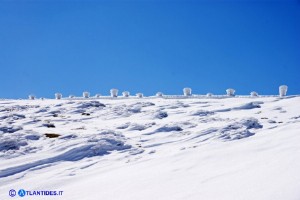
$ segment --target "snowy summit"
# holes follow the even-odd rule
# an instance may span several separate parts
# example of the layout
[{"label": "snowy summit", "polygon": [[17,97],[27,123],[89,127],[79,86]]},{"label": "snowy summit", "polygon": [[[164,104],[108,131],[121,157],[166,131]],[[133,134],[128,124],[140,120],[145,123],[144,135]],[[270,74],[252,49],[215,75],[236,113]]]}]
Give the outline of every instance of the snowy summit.
[{"label": "snowy summit", "polygon": [[[163,94],[159,93],[154,98],[143,98],[142,93],[133,98],[128,98],[129,92],[123,93],[124,98],[108,99],[92,99],[87,91],[82,95],[86,98],[62,98],[62,94],[56,93],[56,99],[35,99],[31,96],[30,100],[0,100],[0,200],[13,199],[10,195],[19,196],[27,191],[25,199],[47,199],[42,196],[34,196],[40,191],[63,191],[60,195],[52,198],[65,200],[84,199],[130,200],[134,199],[151,200],[155,199],[228,200],[296,200],[300,199],[300,152],[299,148],[300,138],[300,96],[285,96],[285,88],[281,88],[281,96],[259,97],[255,91],[248,97],[234,97],[234,90],[229,90],[226,98],[211,98],[211,93],[205,98],[189,98],[192,89],[186,87],[183,91],[187,98],[163,98]],[[111,97],[118,96],[118,90],[111,90]]]}]

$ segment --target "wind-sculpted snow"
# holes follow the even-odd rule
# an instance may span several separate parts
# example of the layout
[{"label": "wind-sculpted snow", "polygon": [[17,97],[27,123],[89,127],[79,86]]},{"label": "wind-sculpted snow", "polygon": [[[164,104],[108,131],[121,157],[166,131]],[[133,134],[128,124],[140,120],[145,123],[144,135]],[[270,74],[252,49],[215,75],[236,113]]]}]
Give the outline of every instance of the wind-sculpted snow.
[{"label": "wind-sculpted snow", "polygon": [[1,137],[0,146],[0,151],[4,151],[5,153],[5,151],[14,150],[20,150],[18,149],[22,146],[26,146],[27,144],[27,142],[26,141],[15,138],[12,138],[12,139],[8,137]]},{"label": "wind-sculpted snow", "polygon": [[215,112],[227,112],[233,110],[246,110],[250,109],[261,108],[260,104],[263,104],[263,102],[259,101],[254,101],[256,102],[252,102],[241,105],[236,107],[221,109],[215,110]]},{"label": "wind-sculpted snow", "polygon": [[192,111],[191,115],[195,116],[204,117],[212,115],[216,114],[215,113],[211,111],[203,110],[200,110],[196,111]]},{"label": "wind-sculpted snow", "polygon": [[[194,138],[200,138],[205,137],[205,141],[212,139],[214,140],[229,141],[246,138],[255,135],[255,129],[259,129],[263,128],[263,127],[256,118],[244,118],[246,119],[236,120],[232,120],[235,122],[232,122],[222,127],[212,127],[202,131],[194,136],[191,137]],[[249,129],[254,129],[253,131]]]},{"label": "wind-sculpted snow", "polygon": [[81,109],[85,108],[83,109],[92,108],[105,107],[105,106],[104,104],[99,102],[100,101],[90,101],[86,102],[82,102],[78,104],[77,108],[83,108]]},{"label": "wind-sculpted snow", "polygon": [[[131,145],[125,144],[125,140],[123,136],[112,132],[105,132],[107,131],[95,134],[88,137],[84,137],[84,140],[78,140],[78,143],[74,145],[74,144],[68,148],[63,152],[55,156],[40,160],[39,160],[25,164],[12,167],[0,170],[0,178],[13,175],[35,167],[51,163],[54,163],[62,161],[77,161],[82,159],[91,157],[96,156],[102,156],[112,151],[118,151],[131,148]],[[18,150],[22,146],[28,145],[25,141],[19,142],[15,140],[5,140],[0,143],[0,150]]]},{"label": "wind-sculpted snow", "polygon": [[165,132],[178,131],[182,131],[183,130],[180,126],[174,125],[168,125],[161,127],[156,130],[158,132]]},{"label": "wind-sculpted snow", "polygon": [[26,134],[25,137],[25,139],[30,140],[39,140],[41,136],[37,134]]},{"label": "wind-sculpted snow", "polygon": [[161,119],[168,117],[168,116],[167,112],[160,111],[158,112],[154,115],[154,118]]},{"label": "wind-sculpted snow", "polygon": [[259,129],[263,127],[261,124],[259,124],[258,120],[254,118],[246,118],[228,125],[224,127],[217,131],[217,137],[223,140],[233,140],[240,139],[252,136],[256,133],[250,131],[249,129]]},{"label": "wind-sculpted snow", "polygon": [[16,126],[11,126],[10,125],[6,126],[0,127],[0,134],[3,133],[13,133],[17,131],[22,130],[22,127]]},{"label": "wind-sculpted snow", "polygon": [[299,146],[300,140],[300,101],[298,95],[292,98],[286,97],[279,98],[274,96],[265,97],[217,96],[181,96],[169,97],[165,95],[161,97],[142,98],[134,97],[65,98],[53,100],[0,100],[0,182],[1,188],[0,199],[7,199],[8,191],[15,188],[34,189],[36,184],[42,189],[65,189],[64,199],[99,199],[99,195],[104,199],[205,199],[209,200],[220,199],[228,200],[235,199],[280,199],[293,200],[299,198],[300,178],[299,174],[300,162]]},{"label": "wind-sculpted snow", "polygon": [[237,107],[231,108],[235,110],[252,109],[257,108],[261,108],[260,104],[263,104],[263,102],[257,101],[255,102],[251,102]]},{"label": "wind-sculpted snow", "polygon": [[140,102],[132,104],[131,106],[136,106],[147,107],[154,106],[156,105],[152,102],[148,102],[147,101],[143,102]]},{"label": "wind-sculpted snow", "polygon": [[13,113],[15,114],[10,114],[1,116],[0,120],[6,119],[9,120],[15,120],[22,119],[26,118],[25,115],[19,114]]}]

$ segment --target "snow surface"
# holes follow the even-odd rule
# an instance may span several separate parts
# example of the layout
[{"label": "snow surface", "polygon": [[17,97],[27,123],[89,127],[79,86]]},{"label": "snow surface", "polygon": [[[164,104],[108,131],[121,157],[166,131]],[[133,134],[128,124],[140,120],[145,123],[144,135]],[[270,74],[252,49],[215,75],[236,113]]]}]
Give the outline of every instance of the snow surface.
[{"label": "snow surface", "polygon": [[[0,100],[0,199],[14,199],[8,195],[10,189],[41,190],[64,190],[63,195],[54,197],[26,196],[22,199],[120,199],[124,200],[129,199],[158,199],[251,200],[300,200],[300,96],[282,98],[276,97],[244,98],[169,99],[157,98],[125,99],[83,99],[39,100]],[[54,136],[49,139],[45,134]]]}]

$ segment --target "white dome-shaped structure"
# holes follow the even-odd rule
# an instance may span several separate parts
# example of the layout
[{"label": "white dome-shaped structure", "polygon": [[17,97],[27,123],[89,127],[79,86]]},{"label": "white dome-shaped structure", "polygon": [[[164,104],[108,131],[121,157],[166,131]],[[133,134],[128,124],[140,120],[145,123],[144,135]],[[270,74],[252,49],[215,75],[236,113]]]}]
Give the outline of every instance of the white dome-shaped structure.
[{"label": "white dome-shaped structure", "polygon": [[31,100],[34,100],[36,97],[34,95],[30,95],[27,97]]},{"label": "white dome-shaped structure", "polygon": [[286,85],[281,85],[279,88],[279,96],[281,97],[286,96],[288,88],[288,86]]},{"label": "white dome-shaped structure", "polygon": [[143,96],[143,93],[137,93],[136,96],[140,98],[144,97]]},{"label": "white dome-shaped structure", "polygon": [[206,96],[208,97],[212,97],[214,95],[211,93],[207,93]]},{"label": "white dome-shaped structure", "polygon": [[183,91],[184,96],[191,96],[192,94],[192,89],[190,88],[184,88]]},{"label": "white dome-shaped structure", "polygon": [[61,99],[62,98],[62,94],[60,93],[55,93],[55,99]]},{"label": "white dome-shaped structure", "polygon": [[227,96],[234,96],[235,90],[231,88],[230,88],[226,90]]},{"label": "white dome-shaped structure", "polygon": [[83,93],[83,97],[85,98],[89,98],[90,97],[90,93],[86,91],[84,92]]},{"label": "white dome-shaped structure", "polygon": [[74,95],[69,95],[69,98],[74,98]]},{"label": "white dome-shaped structure", "polygon": [[130,95],[129,91],[126,91],[122,92],[123,97],[129,97]]},{"label": "white dome-shaped structure", "polygon": [[101,94],[96,94],[95,97],[97,98],[101,97]]},{"label": "white dome-shaped structure", "polygon": [[111,97],[117,97],[118,95],[118,89],[111,89],[110,91]]},{"label": "white dome-shaped structure", "polygon": [[250,94],[251,97],[258,97],[258,93],[254,91],[253,90]]},{"label": "white dome-shaped structure", "polygon": [[163,93],[161,92],[157,92],[156,95],[158,97],[162,97],[163,95]]}]

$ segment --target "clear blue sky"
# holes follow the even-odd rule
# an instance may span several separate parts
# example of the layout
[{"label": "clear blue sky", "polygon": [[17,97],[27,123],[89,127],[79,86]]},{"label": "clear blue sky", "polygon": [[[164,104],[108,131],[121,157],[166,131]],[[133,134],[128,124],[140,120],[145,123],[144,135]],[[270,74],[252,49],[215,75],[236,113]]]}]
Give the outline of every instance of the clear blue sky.
[{"label": "clear blue sky", "polygon": [[65,96],[72,94],[80,96],[85,89],[93,95],[98,92],[106,96],[111,88],[117,88],[121,91],[127,90],[134,94],[141,91],[148,96],[160,91],[166,94],[181,94],[184,87],[192,87],[193,93],[202,94],[208,93],[223,94],[228,87],[236,89],[237,94],[249,94],[253,89],[260,94],[278,94],[278,85],[285,84],[289,86],[288,94],[300,94],[300,0],[197,0],[177,0],[119,1],[53,0],[37,1],[0,0],[0,71],[1,77],[0,98],[25,98],[31,93],[41,97],[53,97],[55,92],[61,92]]}]

